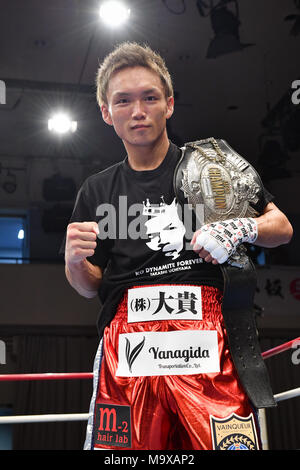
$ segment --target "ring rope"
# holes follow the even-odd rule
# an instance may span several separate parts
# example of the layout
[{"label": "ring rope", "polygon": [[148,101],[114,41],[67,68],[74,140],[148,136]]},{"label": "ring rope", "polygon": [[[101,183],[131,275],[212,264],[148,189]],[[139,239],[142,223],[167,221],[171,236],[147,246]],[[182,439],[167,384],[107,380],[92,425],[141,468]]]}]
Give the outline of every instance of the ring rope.
[{"label": "ring rope", "polygon": [[50,422],[73,421],[88,421],[89,413],[74,413],[72,414],[56,414],[34,415],[6,416],[0,417],[0,424],[17,424],[27,423]]},{"label": "ring rope", "polygon": [[87,373],[40,373],[18,374],[4,374],[0,375],[0,381],[21,381],[30,380],[28,381],[37,380],[55,380],[86,379],[93,379],[93,374],[91,371],[90,373],[86,372]]},{"label": "ring rope", "polygon": [[262,353],[262,357],[265,359],[269,358],[278,354],[294,347],[298,345],[299,347],[300,345],[300,337],[299,337],[287,342],[283,344],[266,351]]},{"label": "ring rope", "polygon": [[[51,414],[39,415],[17,416],[0,416],[0,424],[18,424],[25,423],[48,422],[77,421],[87,421],[90,413],[73,413],[71,414]],[[49,380],[87,379],[92,379],[94,375],[91,371],[91,373],[48,373],[26,374],[0,374],[0,381]],[[265,359],[269,358],[294,347],[300,345],[300,337],[293,340],[266,351],[262,353],[262,357]],[[276,402],[278,402],[300,396],[300,387],[298,388],[289,390],[275,395],[274,398]]]},{"label": "ring rope", "polygon": [[298,388],[289,390],[289,391],[279,393],[274,396],[276,402],[278,402],[289,399],[294,398],[300,396],[300,387]]},{"label": "ring rope", "polygon": [[[89,413],[75,413],[71,414],[49,414],[41,415],[15,416],[11,417],[7,416],[0,417],[0,424],[15,424],[45,422],[80,421],[87,421],[89,417]],[[278,402],[300,396],[300,387],[288,391],[277,394],[274,397],[276,402]]]}]

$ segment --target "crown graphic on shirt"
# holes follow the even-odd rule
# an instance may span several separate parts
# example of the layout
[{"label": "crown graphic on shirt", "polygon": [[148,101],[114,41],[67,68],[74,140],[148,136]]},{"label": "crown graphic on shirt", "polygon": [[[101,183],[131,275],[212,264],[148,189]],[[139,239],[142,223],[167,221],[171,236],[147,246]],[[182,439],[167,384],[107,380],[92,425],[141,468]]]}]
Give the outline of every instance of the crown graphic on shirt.
[{"label": "crown graphic on shirt", "polygon": [[146,204],[144,200],[143,203],[143,215],[155,217],[153,216],[157,216],[166,212],[166,204],[164,200],[163,196],[161,196],[161,202],[158,204],[151,204],[148,198],[147,197]]}]

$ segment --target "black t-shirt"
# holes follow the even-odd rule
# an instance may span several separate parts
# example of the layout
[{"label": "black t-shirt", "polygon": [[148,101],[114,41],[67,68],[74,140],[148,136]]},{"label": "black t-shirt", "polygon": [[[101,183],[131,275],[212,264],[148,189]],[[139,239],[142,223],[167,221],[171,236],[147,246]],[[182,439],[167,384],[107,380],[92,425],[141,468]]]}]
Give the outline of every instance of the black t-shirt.
[{"label": "black t-shirt", "polygon": [[[125,288],[135,285],[173,283],[189,283],[207,285],[223,288],[223,279],[220,267],[204,261],[192,250],[190,243],[193,233],[197,228],[193,212],[187,207],[183,209],[176,200],[173,187],[173,175],[175,167],[181,155],[181,150],[171,142],[168,151],[160,166],[153,170],[145,171],[135,171],[129,166],[127,156],[123,161],[89,177],[84,183],[79,191],[70,222],[97,221],[100,232],[94,256],[87,259],[92,263],[102,267],[103,277],[99,291],[99,296],[102,303],[98,326],[100,334],[113,317]],[[263,198],[255,208],[261,213],[272,197],[266,190]]]}]

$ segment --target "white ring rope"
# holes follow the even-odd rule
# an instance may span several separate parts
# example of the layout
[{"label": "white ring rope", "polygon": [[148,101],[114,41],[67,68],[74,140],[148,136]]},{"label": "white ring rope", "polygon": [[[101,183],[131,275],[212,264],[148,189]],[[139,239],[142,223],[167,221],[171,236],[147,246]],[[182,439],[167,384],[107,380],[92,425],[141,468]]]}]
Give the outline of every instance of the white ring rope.
[{"label": "white ring rope", "polygon": [[[53,414],[39,415],[17,416],[12,417],[8,416],[0,417],[0,424],[14,424],[29,423],[46,422],[79,421],[84,421],[88,420],[89,413],[77,413],[72,414]],[[274,397],[276,402],[278,402],[300,396],[300,387],[288,391],[277,394]]]},{"label": "white ring rope", "polygon": [[[79,421],[87,421],[89,417],[89,413],[74,413],[72,414],[54,414],[19,416],[0,416],[0,424],[13,424],[45,422]],[[48,373],[46,374],[22,374],[0,375],[0,381],[21,380],[42,380],[65,379],[79,379],[83,378],[85,379],[94,377],[92,373],[63,373],[59,374],[53,373]],[[262,355],[265,359],[291,348],[300,337],[281,345],[263,353]],[[274,397],[275,401],[278,402],[300,396],[300,387],[288,391],[277,394]]]},{"label": "white ring rope", "polygon": [[288,390],[290,391],[282,392],[280,393],[275,395],[274,397],[276,401],[277,402],[278,402],[289,399],[294,398],[298,396],[300,396],[300,386],[299,388]]},{"label": "white ring rope", "polygon": [[75,414],[48,414],[44,415],[12,416],[8,416],[0,417],[0,424],[14,424],[27,423],[48,422],[71,421],[84,421],[88,420],[89,414],[87,413],[78,414],[74,413]]}]

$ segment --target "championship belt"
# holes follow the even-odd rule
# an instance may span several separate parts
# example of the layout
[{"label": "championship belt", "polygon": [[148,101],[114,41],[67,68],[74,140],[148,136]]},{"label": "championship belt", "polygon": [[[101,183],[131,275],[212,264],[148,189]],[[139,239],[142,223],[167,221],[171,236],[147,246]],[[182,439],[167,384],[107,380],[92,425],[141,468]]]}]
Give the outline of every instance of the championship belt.
[{"label": "championship belt", "polygon": [[[174,189],[177,199],[182,205],[189,204],[194,211],[198,224],[202,225],[234,218],[255,217],[259,215],[250,204],[257,204],[263,193],[263,187],[259,176],[253,167],[242,157],[233,150],[224,140],[210,138],[185,144],[182,150],[182,156],[176,167],[174,174]],[[248,396],[256,408],[262,408],[276,406],[269,380],[267,369],[261,355],[254,315],[254,297],[257,283],[256,270],[246,251],[245,245],[240,245],[225,263],[220,265],[223,274],[224,284],[222,311],[227,333],[231,354],[240,379]]]},{"label": "championship belt", "polygon": [[[262,184],[259,176],[252,166],[232,149],[224,140],[218,140],[211,138],[185,144],[182,157],[175,171],[175,188],[177,199],[182,203],[188,203],[193,209],[200,225],[236,218],[249,217],[256,217],[258,214],[249,203],[257,204],[262,194]],[[241,244],[232,256],[228,259],[228,263],[242,268],[247,261],[245,247]]]}]

